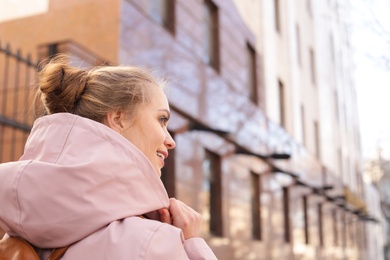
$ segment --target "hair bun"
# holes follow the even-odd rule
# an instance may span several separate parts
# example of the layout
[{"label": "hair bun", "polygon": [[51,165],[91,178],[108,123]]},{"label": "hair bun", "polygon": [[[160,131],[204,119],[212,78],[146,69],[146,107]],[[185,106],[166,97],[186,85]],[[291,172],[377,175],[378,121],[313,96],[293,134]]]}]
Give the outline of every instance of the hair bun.
[{"label": "hair bun", "polygon": [[72,112],[75,107],[82,96],[83,93],[88,81],[88,73],[85,71],[68,65],[68,57],[63,55],[58,55],[49,61],[38,74],[38,87],[41,93],[41,98],[47,112],[49,114],[64,112]]}]

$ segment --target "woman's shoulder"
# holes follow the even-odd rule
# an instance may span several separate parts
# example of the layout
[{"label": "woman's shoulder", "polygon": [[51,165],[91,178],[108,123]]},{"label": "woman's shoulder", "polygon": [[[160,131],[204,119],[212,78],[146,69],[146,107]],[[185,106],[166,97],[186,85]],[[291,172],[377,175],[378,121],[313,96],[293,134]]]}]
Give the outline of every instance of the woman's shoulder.
[{"label": "woman's shoulder", "polygon": [[158,221],[145,219],[135,216],[111,222],[110,224],[88,236],[69,248],[63,259],[97,259],[110,257],[108,259],[124,259],[125,255],[129,259],[144,259],[146,255],[153,251],[158,247],[162,247],[176,245],[177,250],[184,252],[183,241],[184,241],[181,230],[173,226]]}]

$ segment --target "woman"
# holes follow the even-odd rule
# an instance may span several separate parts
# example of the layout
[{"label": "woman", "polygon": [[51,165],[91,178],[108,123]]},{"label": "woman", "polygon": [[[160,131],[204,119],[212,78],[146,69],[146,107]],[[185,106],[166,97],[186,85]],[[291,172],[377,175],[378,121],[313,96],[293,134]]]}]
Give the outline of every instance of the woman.
[{"label": "woman", "polygon": [[26,145],[24,154],[19,161],[0,165],[0,225],[9,236],[21,236],[40,249],[41,258],[48,256],[50,249],[71,245],[62,259],[217,259],[203,239],[199,237],[201,221],[200,215],[182,202],[173,198],[169,199],[159,177],[169,150],[175,148],[175,143],[167,130],[170,115],[168,102],[160,84],[145,71],[132,67],[100,67],[87,72],[68,66],[66,56],[58,56],[50,61],[38,74],[38,93],[46,115],[36,120]]}]

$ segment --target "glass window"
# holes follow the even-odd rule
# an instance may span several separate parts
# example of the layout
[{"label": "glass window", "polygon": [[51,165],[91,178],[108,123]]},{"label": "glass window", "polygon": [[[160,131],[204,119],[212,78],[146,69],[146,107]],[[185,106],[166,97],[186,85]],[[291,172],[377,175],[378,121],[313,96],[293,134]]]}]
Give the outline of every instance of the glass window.
[{"label": "glass window", "polygon": [[175,31],[175,0],[149,0],[149,13],[154,20],[158,23],[163,26],[169,31],[172,33],[176,32]]},{"label": "glass window", "polygon": [[218,8],[213,2],[209,0],[205,0],[203,7],[204,7],[203,29],[204,34],[203,39],[203,61],[213,67],[217,71],[219,71],[219,40],[218,17]]},{"label": "glass window", "polygon": [[261,228],[262,224],[261,219],[261,187],[260,182],[261,180],[259,175],[253,172],[251,172],[251,186],[252,216],[252,238],[256,240],[261,240]]},{"label": "glass window", "polygon": [[284,222],[284,234],[285,242],[289,243],[291,241],[290,222],[290,217],[289,204],[290,206],[289,199],[289,191],[288,187],[283,187],[282,191],[283,197],[283,204]]},{"label": "glass window", "polygon": [[296,37],[297,53],[297,60],[299,65],[301,66],[301,43],[300,28],[298,24],[296,24]]},{"label": "glass window", "polygon": [[205,159],[203,165],[205,173],[207,185],[204,185],[209,187],[209,210],[210,214],[209,229],[211,234],[217,236],[223,236],[223,228],[222,209],[221,176],[221,160],[220,156],[210,151],[206,150]]},{"label": "glass window", "polygon": [[322,205],[320,202],[317,206],[318,220],[318,231],[319,239],[319,243],[321,247],[324,245],[323,236],[323,218]]},{"label": "glass window", "polygon": [[308,207],[308,198],[306,195],[302,197],[303,201],[303,206],[304,216],[303,214],[304,220],[304,230],[305,244],[309,244],[309,230]]},{"label": "glass window", "polygon": [[307,0],[306,3],[308,13],[311,18],[312,16],[312,7],[311,0]]},{"label": "glass window", "polygon": [[311,49],[309,50],[310,60],[311,77],[311,80],[314,86],[316,83],[316,78],[315,61],[315,55],[313,49]]},{"label": "glass window", "polygon": [[258,104],[257,82],[257,78],[256,59],[256,54],[255,50],[251,45],[247,44],[247,57],[248,65],[247,69],[248,73],[248,87],[249,91],[248,92],[250,100],[256,104]]},{"label": "glass window", "polygon": [[339,110],[338,95],[336,89],[334,92],[334,109],[336,121],[339,124],[340,123],[339,118]]},{"label": "glass window", "polygon": [[314,133],[315,141],[314,139],[315,143],[315,151],[317,158],[319,158],[320,160],[321,154],[320,137],[319,126],[317,121],[314,121]]},{"label": "glass window", "polygon": [[337,229],[338,225],[337,218],[337,213],[336,209],[333,209],[332,211],[332,215],[333,231],[333,245],[337,247],[338,245],[338,227]]},{"label": "glass window", "polygon": [[304,106],[305,105],[301,104],[301,119],[302,135],[302,141],[305,146],[306,144],[306,137],[305,122],[306,118],[305,120],[305,111]]},{"label": "glass window", "polygon": [[285,105],[285,90],[283,82],[280,80],[278,80],[279,96],[279,105],[280,121],[280,125],[285,128],[286,128],[286,117],[285,110],[286,112]]},{"label": "glass window", "polygon": [[333,37],[334,36],[330,35],[330,41],[329,39],[330,45],[331,59],[334,64],[335,61],[335,53],[334,42]]},{"label": "glass window", "polygon": [[275,20],[275,27],[276,31],[280,33],[280,5],[279,0],[274,0]]}]

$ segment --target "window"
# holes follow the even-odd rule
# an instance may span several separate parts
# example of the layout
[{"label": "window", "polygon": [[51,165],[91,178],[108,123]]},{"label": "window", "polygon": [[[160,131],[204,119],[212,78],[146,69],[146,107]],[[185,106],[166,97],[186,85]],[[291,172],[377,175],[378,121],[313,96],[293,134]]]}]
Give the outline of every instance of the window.
[{"label": "window", "polygon": [[361,224],[362,234],[361,239],[362,237],[362,248],[367,249],[367,243],[368,245],[367,236],[367,232],[366,227],[362,222]]},{"label": "window", "polygon": [[298,24],[296,24],[296,37],[297,53],[297,60],[299,65],[301,66],[302,61],[301,60],[301,44],[300,33],[300,29]]},{"label": "window", "polygon": [[355,173],[355,177],[357,181],[357,190],[358,194],[362,196],[363,195],[364,187],[362,176],[364,175],[360,173],[359,170],[359,164],[356,162],[354,166],[355,170],[354,168]]},{"label": "window", "polygon": [[[96,66],[109,65],[109,61],[108,63],[107,60],[103,59],[95,54],[90,52],[87,48],[76,43],[71,40],[64,40],[66,41],[51,43],[49,44],[45,43],[38,46],[38,58],[40,61],[48,62],[48,59],[52,58],[54,55],[62,53],[67,54],[68,58],[67,61],[71,66],[75,66],[86,69],[92,66]],[[42,62],[39,63],[38,70],[39,71],[46,65]]]},{"label": "window", "polygon": [[344,183],[345,181],[344,176],[344,172],[343,167],[344,169],[343,160],[342,152],[341,148],[338,148],[338,164],[339,176]]},{"label": "window", "polygon": [[158,23],[163,26],[170,32],[173,34],[175,33],[175,0],[149,0],[149,13],[154,20]]},{"label": "window", "polygon": [[[167,191],[169,197],[175,197],[175,149],[174,149],[169,152],[169,156],[165,161],[165,165],[162,169],[161,172],[161,179]],[[172,138],[174,138],[174,133],[171,133]]]},{"label": "window", "polygon": [[331,59],[334,64],[335,61],[335,53],[334,44],[333,37],[334,36],[330,35],[330,41],[329,39],[330,45]]},{"label": "window", "polygon": [[338,226],[337,217],[337,213],[336,209],[333,209],[332,212],[332,216],[333,232],[333,245],[337,247],[338,245]]},{"label": "window", "polygon": [[316,79],[315,62],[315,55],[313,49],[311,49],[309,50],[310,60],[311,78],[312,84],[315,85],[316,83]]},{"label": "window", "polygon": [[256,53],[254,49],[251,45],[247,44],[247,52],[248,68],[247,66],[248,74],[248,87],[249,91],[248,92],[250,100],[256,104],[258,104],[257,82],[257,78],[256,59]]},{"label": "window", "polygon": [[261,202],[260,198],[261,196],[261,189],[260,182],[261,180],[259,175],[253,172],[251,172],[251,190],[252,212],[252,238],[256,240],[261,240],[261,228],[262,224],[261,219]]},{"label": "window", "polygon": [[338,98],[337,91],[334,91],[334,105],[335,117],[338,124],[340,123],[339,120],[339,111]]},{"label": "window", "polygon": [[307,195],[304,195],[302,198],[303,204],[303,208],[304,216],[303,214],[304,220],[304,230],[305,244],[309,244],[309,230],[308,213],[308,199]]},{"label": "window", "polygon": [[58,54],[58,44],[49,44],[47,47],[47,57],[51,57],[57,54]]},{"label": "window", "polygon": [[279,95],[279,103],[280,123],[282,127],[286,128],[286,117],[285,110],[286,112],[285,105],[285,91],[283,82],[279,79],[278,81]]},{"label": "window", "polygon": [[209,187],[209,195],[210,193],[209,202],[210,219],[209,223],[210,233],[216,236],[223,236],[222,213],[222,205],[221,182],[221,158],[216,154],[207,150],[206,151],[206,157],[204,162],[206,175],[208,178],[207,183]]},{"label": "window", "polygon": [[346,248],[347,243],[346,239],[347,241],[347,226],[348,222],[347,224],[346,213],[344,212],[342,212],[342,231],[341,236],[342,234],[341,240],[342,238],[341,244],[342,248]]},{"label": "window", "polygon": [[307,7],[306,5],[307,9],[307,11],[310,17],[312,17],[312,9],[311,0],[307,0],[306,3]]},{"label": "window", "polygon": [[302,135],[302,141],[304,145],[306,145],[306,141],[305,126],[305,112],[303,104],[301,104],[301,119]]},{"label": "window", "polygon": [[319,157],[319,160],[321,155],[320,140],[320,136],[318,123],[316,120],[314,123],[314,135],[315,141],[314,139],[315,143],[315,153],[318,159]]},{"label": "window", "polygon": [[318,222],[318,226],[319,242],[320,246],[322,247],[324,243],[323,238],[323,220],[322,209],[322,205],[320,202],[317,206]]},{"label": "window", "polygon": [[289,211],[289,192],[288,187],[283,187],[283,204],[284,222],[284,234],[285,242],[289,243],[291,240],[290,228]]},{"label": "window", "polygon": [[218,7],[210,0],[204,0],[204,22],[203,27],[204,32],[203,43],[203,58],[204,62],[212,67],[219,72],[219,30]]},{"label": "window", "polygon": [[280,33],[280,5],[279,0],[274,0],[274,6],[275,14],[274,12],[275,18],[275,27],[276,31]]},{"label": "window", "polygon": [[43,44],[39,46],[38,47],[38,59],[40,62],[39,61],[38,71],[40,71],[48,61],[52,58],[57,54],[61,53],[61,49],[62,49],[59,43],[53,43],[49,44]]}]

